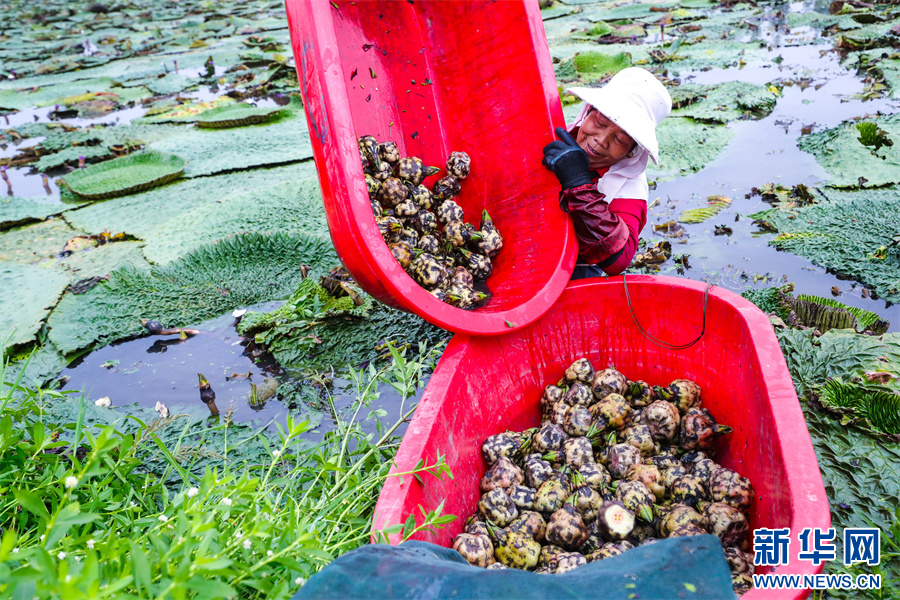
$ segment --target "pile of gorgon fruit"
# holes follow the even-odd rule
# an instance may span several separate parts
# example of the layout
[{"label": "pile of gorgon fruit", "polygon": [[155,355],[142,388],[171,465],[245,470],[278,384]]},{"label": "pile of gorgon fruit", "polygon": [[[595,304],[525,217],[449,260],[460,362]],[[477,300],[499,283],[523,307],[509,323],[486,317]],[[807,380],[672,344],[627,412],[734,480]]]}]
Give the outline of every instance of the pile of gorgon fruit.
[{"label": "pile of gorgon fruit", "polygon": [[490,466],[480,483],[481,495],[477,512],[468,518],[464,531],[455,538],[453,546],[470,564],[491,569],[516,568],[554,575],[668,537],[714,534],[719,537],[732,572],[733,589],[740,596],[752,587],[753,557],[749,552],[749,529],[746,515],[755,494],[749,480],[713,461],[714,440],[733,429],[717,424],[710,412],[701,406],[701,387],[688,379],[676,379],[668,387],[652,386],[641,380],[630,381],[613,367],[597,372],[585,357],[572,362],[559,384],[546,386],[541,397],[542,425],[522,432],[506,432],[491,436],[482,444],[482,454]]},{"label": "pile of gorgon fruit", "polygon": [[446,163],[447,174],[436,181],[430,190],[423,183],[425,178],[438,173],[440,168],[426,166],[419,157],[401,157],[396,143],[390,140],[379,144],[373,136],[366,135],[358,139],[368,193],[379,230],[393,255],[410,276],[439,300],[464,309],[471,308],[487,299],[487,294],[474,289],[475,281],[485,281],[492,273],[492,260],[503,246],[503,240],[486,210],[482,212],[480,231],[464,220],[463,210],[455,201],[461,190],[461,181],[469,175],[471,158],[465,152],[451,152]]}]

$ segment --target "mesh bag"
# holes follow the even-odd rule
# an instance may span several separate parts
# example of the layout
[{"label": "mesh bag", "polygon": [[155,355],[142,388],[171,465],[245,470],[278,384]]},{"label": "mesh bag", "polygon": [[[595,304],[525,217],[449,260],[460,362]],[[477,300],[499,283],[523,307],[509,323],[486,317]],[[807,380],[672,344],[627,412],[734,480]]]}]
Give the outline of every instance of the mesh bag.
[{"label": "mesh bag", "polygon": [[454,550],[424,542],[410,541],[397,546],[372,544],[344,554],[314,576],[293,596],[292,600],[349,599],[472,600],[476,599],[559,600],[615,600],[646,599],[661,600],[683,598],[694,600],[726,600],[735,598],[732,588],[730,571],[718,538],[710,535],[667,539],[580,567],[561,575],[542,575],[514,569],[488,570],[471,566]]}]

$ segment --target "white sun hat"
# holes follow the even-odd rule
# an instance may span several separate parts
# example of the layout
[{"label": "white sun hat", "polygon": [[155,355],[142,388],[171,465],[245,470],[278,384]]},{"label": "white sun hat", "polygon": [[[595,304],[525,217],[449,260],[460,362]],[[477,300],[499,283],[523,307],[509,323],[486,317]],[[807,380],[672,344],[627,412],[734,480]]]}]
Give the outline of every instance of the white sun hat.
[{"label": "white sun hat", "polygon": [[661,82],[647,70],[637,67],[629,67],[615,74],[603,88],[569,88],[567,91],[583,100],[587,104],[593,106],[627,133],[646,151],[655,164],[659,164],[658,155],[659,151],[656,129],[657,125],[669,115],[673,103],[668,92]]}]

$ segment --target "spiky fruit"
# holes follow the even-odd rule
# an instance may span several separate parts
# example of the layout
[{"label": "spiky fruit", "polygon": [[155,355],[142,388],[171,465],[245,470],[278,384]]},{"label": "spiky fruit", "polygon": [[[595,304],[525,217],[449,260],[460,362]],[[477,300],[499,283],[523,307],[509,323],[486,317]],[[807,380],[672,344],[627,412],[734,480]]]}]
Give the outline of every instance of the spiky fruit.
[{"label": "spiky fruit", "polygon": [[581,476],[580,482],[572,485],[578,486],[569,497],[574,499],[574,504],[576,509],[583,518],[585,523],[592,523],[596,518],[598,512],[604,501],[601,495],[587,485]]},{"label": "spiky fruit", "polygon": [[564,388],[554,385],[547,385],[544,389],[540,401],[542,413],[546,418],[550,414],[555,404],[563,399],[565,392]]},{"label": "spiky fruit", "polygon": [[408,199],[409,189],[398,178],[390,177],[383,181],[377,193],[377,198],[383,206],[393,208]]},{"label": "spiky fruit", "polygon": [[475,291],[472,287],[458,282],[453,282],[447,287],[446,292],[449,303],[456,307],[465,309],[470,308],[487,296],[484,293]]},{"label": "spiky fruit", "polygon": [[399,241],[403,228],[402,223],[394,217],[381,217],[375,219],[379,230],[385,242],[389,244]]},{"label": "spiky fruit", "polygon": [[368,194],[371,201],[377,199],[377,195],[380,188],[382,184],[380,180],[367,173],[365,176],[365,180],[367,188]]},{"label": "spiky fruit", "polygon": [[463,264],[472,274],[475,279],[479,281],[486,280],[492,274],[492,265],[489,259],[482,255],[472,253],[460,247],[458,251],[463,258]]},{"label": "spiky fruit", "polygon": [[576,381],[571,384],[564,397],[565,402],[571,405],[589,406],[594,400],[594,399],[589,386],[578,381]]},{"label": "spiky fruit", "polygon": [[502,527],[504,527],[511,522],[514,518],[518,516],[518,509],[506,493],[501,487],[490,491],[482,495],[478,502],[478,510],[487,520],[496,523]]},{"label": "spiky fruit", "polygon": [[629,509],[620,501],[605,501],[599,508],[595,522],[596,529],[601,538],[607,541],[617,541],[626,539],[631,533],[635,525],[635,517],[634,512]]},{"label": "spiky fruit", "polygon": [[409,193],[409,199],[415,203],[421,210],[432,210],[434,203],[432,192],[424,185],[413,186],[410,182],[406,182]]},{"label": "spiky fruit", "polygon": [[649,426],[651,430],[651,434],[654,440],[659,441],[671,442],[675,438],[680,422],[680,414],[677,408],[671,403],[664,400],[658,400],[646,407],[643,411],[641,417],[641,422]]},{"label": "spiky fruit", "polygon": [[478,511],[469,516],[464,527],[464,533],[488,535],[488,529],[483,516]]},{"label": "spiky fruit", "polygon": [[659,398],[672,402],[676,406],[682,415],[690,408],[696,406],[700,406],[701,398],[701,387],[696,383],[687,379],[675,379],[665,389],[657,385],[654,390]]},{"label": "spiky fruit", "polygon": [[451,200],[459,195],[461,188],[459,179],[451,175],[448,175],[437,180],[434,184],[432,188],[433,193],[436,200],[441,201]]},{"label": "spiky fruit", "polygon": [[653,387],[646,382],[641,380],[634,380],[629,386],[625,394],[630,403],[633,407],[638,408],[647,406],[657,399]]},{"label": "spiky fruit", "polygon": [[358,138],[358,145],[362,160],[364,165],[368,164],[370,168],[377,170],[381,168],[381,162],[377,139],[373,136],[369,135],[365,135]]},{"label": "spiky fruit", "polygon": [[658,525],[660,535],[664,537],[669,537],[674,530],[683,525],[688,524],[692,524],[704,529],[706,528],[708,524],[705,518],[693,508],[680,504],[676,504],[664,510]]},{"label": "spiky fruit", "polygon": [[592,416],[589,410],[585,407],[581,405],[570,406],[561,402],[564,411],[562,426],[565,432],[569,435],[575,437],[585,436],[591,430]]},{"label": "spiky fruit", "polygon": [[423,235],[430,234],[434,234],[437,230],[438,225],[436,217],[433,212],[422,209],[411,220],[413,227]]},{"label": "spiky fruit", "polygon": [[653,521],[653,505],[656,500],[652,492],[642,482],[636,481],[621,481],[616,490],[616,497],[625,507],[634,512],[637,517],[648,523]]},{"label": "spiky fruit", "polygon": [[495,546],[495,559],[512,568],[527,570],[532,569],[537,565],[541,549],[540,544],[525,533],[516,531],[509,532],[502,530],[496,530],[491,528]]},{"label": "spiky fruit", "polygon": [[704,483],[699,477],[691,474],[686,474],[674,479],[669,491],[672,501],[678,503],[693,507],[697,506],[699,502],[706,500],[707,495]]},{"label": "spiky fruit", "polygon": [[530,510],[523,510],[507,527],[507,531],[518,531],[526,534],[539,542],[545,541],[547,523],[540,513]]},{"label": "spiky fruit", "polygon": [[523,445],[526,449],[530,444],[526,445],[530,437],[534,430],[528,430],[524,432],[513,432],[509,431],[489,436],[482,445],[482,455],[487,463],[491,465],[495,463],[502,457],[507,457],[513,459],[517,458],[523,452]]},{"label": "spiky fruit", "polygon": [[488,570],[499,570],[508,569],[511,567],[509,567],[504,564],[500,562],[495,562],[485,568]]},{"label": "spiky fruit", "polygon": [[596,373],[592,383],[592,389],[595,396],[599,401],[612,393],[623,395],[628,388],[628,380],[624,375],[613,368],[607,368]]},{"label": "spiky fruit", "polygon": [[454,540],[452,548],[461,554],[467,562],[472,565],[478,567],[487,567],[494,562],[494,557],[493,546],[488,536],[479,534],[460,533]]},{"label": "spiky fruit", "polygon": [[708,486],[710,498],[713,502],[724,502],[744,512],[748,511],[753,501],[754,491],[750,480],[727,468],[720,468],[709,477]]},{"label": "spiky fruit", "polygon": [[577,469],[582,465],[595,462],[592,447],[590,441],[585,437],[571,437],[564,442],[563,447],[563,451],[566,457],[565,462],[573,467]]},{"label": "spiky fruit", "polygon": [[550,561],[557,555],[565,552],[565,549],[560,546],[550,544],[546,544],[541,548],[538,565],[544,567],[549,566]]},{"label": "spiky fruit", "polygon": [[706,535],[707,533],[704,529],[696,525],[688,523],[688,524],[681,525],[676,528],[670,533],[669,537],[684,537],[691,536]]},{"label": "spiky fruit", "polygon": [[554,472],[548,480],[541,484],[536,493],[534,504],[534,509],[543,513],[551,513],[561,508],[571,493],[571,485],[568,477],[564,473]]},{"label": "spiky fruit", "polygon": [[628,444],[617,444],[608,449],[607,453],[608,467],[609,472],[614,478],[619,479],[623,478],[628,470],[633,465],[639,464],[643,461],[640,452],[637,448]]},{"label": "spiky fruit", "polygon": [[587,555],[586,558],[588,562],[593,562],[621,554],[624,551],[616,547],[603,547]]},{"label": "spiky fruit", "polygon": [[426,167],[420,158],[416,157],[406,157],[400,159],[397,164],[397,177],[410,182],[415,186],[420,185],[426,177],[437,172],[438,169],[431,167]]},{"label": "spiky fruit", "polygon": [[536,452],[545,453],[562,450],[564,442],[569,437],[560,425],[548,424],[543,426],[532,435],[532,447]]},{"label": "spiky fruit", "polygon": [[405,270],[408,267],[412,259],[412,253],[409,245],[403,241],[388,245],[392,255]]},{"label": "spiky fruit", "polygon": [[507,492],[513,502],[520,511],[525,510],[532,510],[536,493],[536,489],[522,485],[516,485],[507,489]]},{"label": "spiky fruit", "polygon": [[452,222],[462,222],[464,219],[464,213],[462,208],[453,200],[446,200],[436,207],[435,213],[440,223],[445,226]]},{"label": "spiky fruit", "polygon": [[690,473],[700,478],[708,488],[709,479],[714,472],[722,467],[709,458],[703,459],[694,463]]},{"label": "spiky fruit", "polygon": [[546,422],[553,423],[564,427],[567,414],[572,407],[567,404],[563,401],[561,401],[550,407],[549,412],[545,419]]},{"label": "spiky fruit", "polygon": [[666,490],[661,480],[662,478],[659,469],[654,465],[641,463],[633,465],[625,472],[624,479],[627,481],[639,481],[645,485],[653,494],[657,502],[661,502],[664,499]]},{"label": "spiky fruit", "polygon": [[568,385],[576,382],[580,382],[588,386],[592,385],[594,374],[594,368],[587,358],[582,357],[573,362],[566,370],[564,376]]},{"label": "spiky fruit", "polygon": [[610,485],[612,478],[607,469],[603,465],[596,463],[582,464],[577,471],[583,476],[587,485],[596,491],[602,493]]},{"label": "spiky fruit", "polygon": [[631,420],[633,409],[625,398],[621,395],[617,393],[610,393],[604,397],[601,401],[591,407],[591,411],[595,418],[603,420],[609,427],[617,430],[621,430],[629,424]]},{"label": "spiky fruit", "polygon": [[394,213],[397,218],[404,219],[408,219],[414,217],[419,211],[418,205],[410,199],[407,199],[394,206]]},{"label": "spiky fruit", "polygon": [[411,251],[419,246],[419,236],[418,232],[414,229],[410,227],[404,227],[401,233],[400,241],[405,243],[409,246]]},{"label": "spiky fruit", "polygon": [[497,488],[504,489],[519,485],[524,482],[524,475],[520,467],[519,467],[508,458],[504,456],[499,458],[488,470],[480,481],[480,487],[482,494]]},{"label": "spiky fruit", "polygon": [[562,574],[584,565],[587,563],[586,557],[582,554],[578,552],[566,552],[555,555],[548,566],[553,574]]},{"label": "spiky fruit", "polygon": [[731,572],[744,575],[751,576],[755,573],[755,567],[753,561],[753,555],[736,547],[728,547],[723,550]]},{"label": "spiky fruit", "polygon": [[661,482],[665,489],[667,496],[671,495],[671,491],[675,481],[679,478],[687,474],[686,468],[683,465],[677,464],[661,470]]},{"label": "spiky fruit", "polygon": [[430,290],[439,287],[445,282],[448,277],[447,269],[442,264],[437,261],[433,255],[423,252],[414,258],[410,264],[410,269],[413,279],[422,286]]},{"label": "spiky fruit", "polygon": [[392,165],[396,165],[401,158],[401,155],[398,147],[396,143],[392,141],[385,141],[378,145],[378,153],[380,158]]},{"label": "spiky fruit", "polygon": [[733,431],[731,427],[717,424],[713,416],[707,409],[694,407],[687,410],[682,417],[680,427],[679,444],[684,450],[711,449],[718,437]]},{"label": "spiky fruit", "polygon": [[723,503],[710,503],[703,505],[703,514],[708,523],[708,532],[720,537],[723,547],[742,547],[748,542],[749,526],[746,518],[742,512],[730,505]]},{"label": "spiky fruit", "polygon": [[638,449],[645,458],[653,455],[657,446],[653,439],[651,429],[645,424],[633,424],[620,431],[618,438],[621,443],[626,443],[632,445]]},{"label": "spiky fruit", "polygon": [[382,161],[377,167],[370,164],[366,172],[371,175],[376,179],[380,181],[383,181],[393,176],[394,169],[389,163]]},{"label": "spiky fruit", "polygon": [[482,213],[480,235],[481,233],[481,239],[475,241],[475,250],[480,253],[492,258],[496,256],[503,247],[503,239],[499,231],[495,226],[486,209]]},{"label": "spiky fruit", "polygon": [[[651,462],[661,470],[667,469],[674,467],[686,468],[680,460],[673,455],[668,453],[659,453],[650,458]],[[683,475],[686,471],[682,471]]]},{"label": "spiky fruit", "polygon": [[452,151],[449,156],[446,163],[446,169],[448,174],[453,176],[460,180],[465,179],[469,174],[471,166],[471,159],[467,153],[460,151]]},{"label": "spiky fruit", "polygon": [[537,489],[553,475],[553,470],[549,462],[542,459],[540,454],[532,454],[527,456],[524,461],[524,465],[525,483],[532,488]]},{"label": "spiky fruit", "polygon": [[588,538],[588,530],[581,516],[576,509],[573,502],[566,502],[562,507],[554,511],[547,523],[546,538],[548,542],[570,550],[576,549]]}]

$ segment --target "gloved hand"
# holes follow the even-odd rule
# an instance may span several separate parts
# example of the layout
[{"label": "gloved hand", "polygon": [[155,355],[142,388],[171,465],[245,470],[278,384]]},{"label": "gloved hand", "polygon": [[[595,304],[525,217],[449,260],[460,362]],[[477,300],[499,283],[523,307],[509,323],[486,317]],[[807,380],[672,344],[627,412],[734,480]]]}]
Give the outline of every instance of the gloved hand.
[{"label": "gloved hand", "polygon": [[563,190],[578,187],[592,182],[588,156],[578,145],[574,138],[564,128],[556,127],[555,132],[559,140],[552,142],[544,147],[542,164],[556,175],[561,185]]}]

